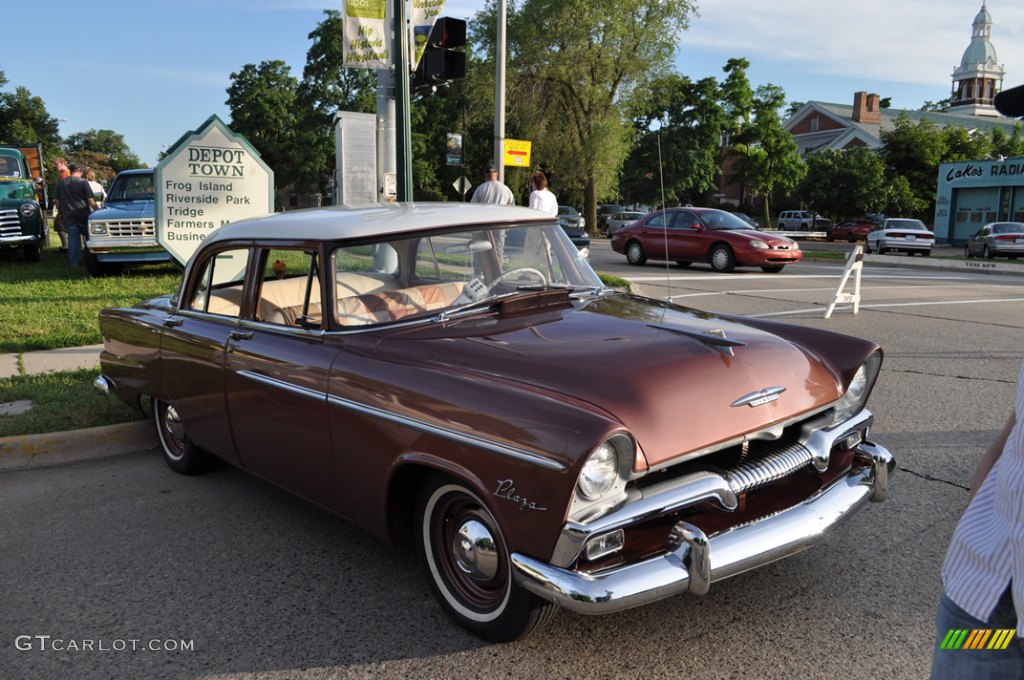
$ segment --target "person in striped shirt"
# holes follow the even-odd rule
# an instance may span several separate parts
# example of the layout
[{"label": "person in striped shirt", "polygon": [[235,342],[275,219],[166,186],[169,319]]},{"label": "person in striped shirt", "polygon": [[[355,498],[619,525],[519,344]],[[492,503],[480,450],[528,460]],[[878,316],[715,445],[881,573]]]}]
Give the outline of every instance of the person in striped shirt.
[{"label": "person in striped shirt", "polygon": [[[969,678],[973,680],[1014,678],[1024,680],[1024,556],[1024,414],[1024,368],[1023,364],[1017,387],[1015,408],[999,437],[982,459],[972,479],[967,508],[954,532],[942,570],[944,589],[936,617],[937,638],[931,676],[933,680]],[[964,646],[952,649],[942,642],[953,629],[1016,630],[1009,644]]]}]

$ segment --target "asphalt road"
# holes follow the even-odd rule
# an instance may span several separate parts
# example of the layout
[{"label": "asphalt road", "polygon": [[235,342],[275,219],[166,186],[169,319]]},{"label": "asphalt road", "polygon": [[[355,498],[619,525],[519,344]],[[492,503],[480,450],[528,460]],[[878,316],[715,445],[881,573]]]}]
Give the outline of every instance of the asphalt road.
[{"label": "asphalt road", "polygon": [[[886,363],[869,405],[877,416],[873,437],[891,449],[900,463],[886,503],[870,505],[822,544],[789,559],[717,584],[702,599],[685,595],[617,615],[590,618],[562,612],[541,635],[511,645],[486,645],[451,625],[435,603],[410,553],[380,543],[342,521],[264,482],[229,467],[195,479],[174,475],[152,451],[38,470],[0,472],[0,678],[538,678],[922,678],[929,670],[941,561],[954,525],[965,505],[967,479],[1010,411],[1022,353],[1024,278],[867,266],[860,314],[841,307],[829,321],[821,317],[839,278],[839,263],[806,263],[772,276],[753,269],[719,276],[704,268],[629,267],[599,240],[591,256],[596,268],[639,279],[644,292],[710,311],[764,315],[872,338],[886,349]],[[129,650],[136,646],[172,646],[176,651]],[[86,642],[126,650],[82,650]]]}]

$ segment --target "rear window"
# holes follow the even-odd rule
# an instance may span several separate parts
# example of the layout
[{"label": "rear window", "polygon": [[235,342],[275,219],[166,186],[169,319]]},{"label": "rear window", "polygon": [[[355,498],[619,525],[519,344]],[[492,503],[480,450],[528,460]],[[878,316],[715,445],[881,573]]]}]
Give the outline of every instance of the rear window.
[{"label": "rear window", "polygon": [[907,219],[891,219],[886,223],[886,228],[893,229],[913,229],[926,230],[924,223],[919,220]]}]

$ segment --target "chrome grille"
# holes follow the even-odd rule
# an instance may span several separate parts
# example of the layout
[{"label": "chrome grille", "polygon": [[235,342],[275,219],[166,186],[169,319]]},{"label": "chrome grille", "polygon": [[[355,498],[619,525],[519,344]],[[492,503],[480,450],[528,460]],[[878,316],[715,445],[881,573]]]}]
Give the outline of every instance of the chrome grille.
[{"label": "chrome grille", "polygon": [[16,209],[10,209],[8,210],[0,210],[0,237],[4,237],[21,236],[21,230],[20,222]]},{"label": "chrome grille", "polygon": [[812,462],[812,455],[810,450],[800,444],[793,444],[778,450],[757,460],[743,463],[723,473],[724,477],[735,494],[755,489],[788,475],[796,471]]},{"label": "chrome grille", "polygon": [[112,238],[137,238],[144,237],[155,238],[155,221],[152,219],[138,219],[134,220],[114,220],[102,223],[106,226],[108,236]]}]

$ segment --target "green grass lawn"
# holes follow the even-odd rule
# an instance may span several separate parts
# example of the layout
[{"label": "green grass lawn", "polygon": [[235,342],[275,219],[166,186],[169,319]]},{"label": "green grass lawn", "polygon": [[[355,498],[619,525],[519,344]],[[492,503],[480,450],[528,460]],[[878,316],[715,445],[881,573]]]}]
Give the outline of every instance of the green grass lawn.
[{"label": "green grass lawn", "polygon": [[122,275],[94,279],[85,272],[84,267],[73,268],[68,265],[66,254],[57,252],[56,234],[51,234],[51,248],[47,249],[40,263],[27,263],[21,250],[0,250],[0,353],[11,353],[95,344],[101,342],[97,324],[97,315],[101,309],[112,306],[130,306],[145,299],[175,291],[180,278],[180,272],[174,265],[164,264],[128,268]]}]

